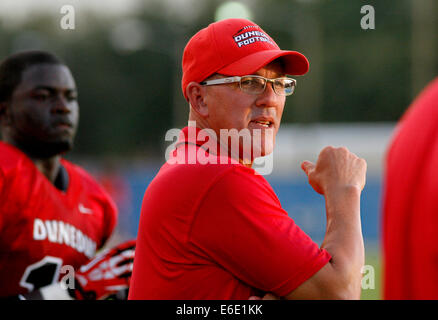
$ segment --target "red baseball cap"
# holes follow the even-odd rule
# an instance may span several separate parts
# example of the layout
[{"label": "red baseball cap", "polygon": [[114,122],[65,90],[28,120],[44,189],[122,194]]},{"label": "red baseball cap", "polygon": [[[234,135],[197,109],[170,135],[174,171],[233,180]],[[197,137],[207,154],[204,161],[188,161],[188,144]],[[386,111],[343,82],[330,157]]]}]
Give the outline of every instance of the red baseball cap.
[{"label": "red baseball cap", "polygon": [[309,63],[305,56],[299,52],[282,50],[278,46],[273,39],[256,24],[246,19],[226,19],[211,24],[194,35],[187,44],[184,50],[182,64],[183,73],[182,82],[182,90],[186,99],[186,87],[191,81],[200,82],[204,80],[214,73],[218,73],[233,76],[242,76],[255,72],[275,59],[281,58],[284,63],[286,74],[293,75],[303,75],[309,70]]}]

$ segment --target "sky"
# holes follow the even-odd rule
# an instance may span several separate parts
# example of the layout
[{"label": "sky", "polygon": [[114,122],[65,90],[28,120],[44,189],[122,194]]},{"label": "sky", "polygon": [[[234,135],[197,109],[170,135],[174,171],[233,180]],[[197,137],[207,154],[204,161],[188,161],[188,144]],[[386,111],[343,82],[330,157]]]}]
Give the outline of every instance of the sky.
[{"label": "sky", "polygon": [[32,15],[43,14],[41,13],[57,14],[61,15],[60,10],[65,5],[72,5],[75,9],[75,11],[80,11],[84,9],[89,10],[102,15],[110,16],[115,15],[119,16],[124,15],[128,15],[135,12],[147,2],[140,0],[63,0],[0,0],[0,18],[3,22],[3,26],[18,27]]},{"label": "sky", "polygon": [[[66,5],[72,5],[77,13],[83,10],[91,11],[97,15],[111,17],[120,17],[134,15],[141,9],[148,5],[148,0],[50,0],[0,0],[0,26],[7,28],[19,28],[28,19],[34,15],[42,14],[61,15],[61,8]],[[162,0],[161,2],[165,4],[169,15],[175,14],[184,20],[191,21],[201,8],[202,0]],[[226,18],[237,17],[251,19],[252,15],[248,8],[249,0],[241,0],[237,1],[225,1],[219,5],[214,19],[219,20]]]}]

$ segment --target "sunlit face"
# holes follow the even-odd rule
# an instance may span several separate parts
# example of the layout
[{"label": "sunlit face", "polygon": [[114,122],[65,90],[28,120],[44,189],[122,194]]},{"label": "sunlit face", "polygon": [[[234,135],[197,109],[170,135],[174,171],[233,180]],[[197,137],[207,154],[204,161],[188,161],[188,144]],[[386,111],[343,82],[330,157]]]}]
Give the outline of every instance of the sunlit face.
[{"label": "sunlit face", "polygon": [[38,64],[30,67],[23,72],[21,82],[15,89],[9,102],[10,117],[9,134],[12,140],[23,149],[29,151],[37,156],[52,156],[70,150],[72,146],[79,118],[79,110],[77,99],[76,85],[69,69],[65,65],[49,64]]},{"label": "sunlit face", "polygon": [[[260,157],[272,153],[275,145],[275,137],[279,129],[282,115],[285,103],[285,96],[277,95],[274,91],[271,83],[268,83],[264,92],[257,95],[246,93],[241,91],[238,83],[231,84],[207,86],[205,101],[208,107],[208,116],[206,120],[210,128],[214,130],[219,138],[220,134],[220,129],[235,129],[240,132],[243,129],[248,129],[251,134],[252,142],[257,141],[253,138],[260,134],[261,140],[260,146],[253,145],[253,154],[255,149],[260,148]],[[253,73],[270,79],[284,77],[282,65],[278,62],[273,62]],[[223,76],[217,76],[218,79]]]}]

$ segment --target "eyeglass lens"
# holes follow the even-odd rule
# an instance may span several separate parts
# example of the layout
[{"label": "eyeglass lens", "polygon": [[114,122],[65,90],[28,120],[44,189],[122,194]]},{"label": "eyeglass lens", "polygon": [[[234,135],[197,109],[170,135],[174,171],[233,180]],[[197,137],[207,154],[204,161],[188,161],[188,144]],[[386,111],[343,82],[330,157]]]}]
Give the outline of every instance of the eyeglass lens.
[{"label": "eyeglass lens", "polygon": [[[263,92],[265,90],[267,81],[269,81],[264,78],[260,77],[253,77],[250,76],[246,77],[242,77],[240,82],[240,86],[243,91],[254,94],[258,94]],[[273,84],[274,92],[279,95],[288,95],[292,94],[295,86],[295,82],[291,79],[283,78],[273,79]]]}]

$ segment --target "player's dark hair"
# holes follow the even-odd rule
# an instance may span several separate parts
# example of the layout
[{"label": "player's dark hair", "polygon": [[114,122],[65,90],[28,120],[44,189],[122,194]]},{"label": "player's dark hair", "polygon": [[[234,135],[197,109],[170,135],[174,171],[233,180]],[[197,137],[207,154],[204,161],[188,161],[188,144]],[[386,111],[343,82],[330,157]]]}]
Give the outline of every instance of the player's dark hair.
[{"label": "player's dark hair", "polygon": [[65,63],[53,54],[45,51],[27,51],[23,52],[20,52],[9,56],[0,63],[0,103],[9,100],[13,93],[16,87],[20,84],[23,72],[31,66],[39,64],[56,64],[65,65]]}]

